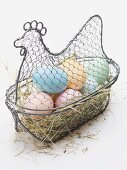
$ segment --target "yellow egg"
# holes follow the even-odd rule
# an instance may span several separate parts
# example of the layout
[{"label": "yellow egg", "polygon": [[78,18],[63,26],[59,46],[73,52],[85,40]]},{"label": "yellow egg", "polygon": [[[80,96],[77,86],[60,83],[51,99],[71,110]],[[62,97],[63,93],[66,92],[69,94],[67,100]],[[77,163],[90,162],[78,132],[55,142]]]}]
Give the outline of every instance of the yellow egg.
[{"label": "yellow egg", "polygon": [[73,59],[68,59],[64,61],[60,66],[60,68],[61,68],[67,73],[68,77],[68,88],[74,89],[76,90],[80,90],[85,82],[86,80],[86,74],[84,68],[84,66],[75,60]]}]

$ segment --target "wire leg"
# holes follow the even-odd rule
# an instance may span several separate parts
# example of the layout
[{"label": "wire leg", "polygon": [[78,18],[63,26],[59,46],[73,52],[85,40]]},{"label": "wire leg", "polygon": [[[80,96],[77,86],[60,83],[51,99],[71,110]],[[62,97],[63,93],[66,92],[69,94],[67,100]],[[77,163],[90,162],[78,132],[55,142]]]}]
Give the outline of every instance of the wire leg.
[{"label": "wire leg", "polygon": [[18,116],[16,112],[14,110],[12,113],[13,118],[15,122],[15,129],[18,133],[19,132],[18,121]]}]

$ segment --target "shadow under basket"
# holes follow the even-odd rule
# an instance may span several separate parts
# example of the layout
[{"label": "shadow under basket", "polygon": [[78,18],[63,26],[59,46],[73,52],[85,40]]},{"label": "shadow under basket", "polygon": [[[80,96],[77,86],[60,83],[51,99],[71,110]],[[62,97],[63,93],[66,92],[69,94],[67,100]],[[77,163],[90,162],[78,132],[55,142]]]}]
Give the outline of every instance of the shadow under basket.
[{"label": "shadow under basket", "polygon": [[[117,63],[116,63],[111,59],[108,58],[103,50],[102,41],[102,20],[99,15],[95,15],[88,20],[78,33],[68,45],[59,53],[51,53],[44,43],[42,37],[46,34],[47,30],[42,23],[37,23],[37,21],[29,22],[24,25],[25,34],[20,38],[16,40],[14,44],[16,48],[21,48],[20,53],[24,57],[20,67],[16,81],[16,83],[9,88],[6,93],[6,104],[8,108],[11,112],[13,116],[15,123],[15,127],[16,131],[20,132],[24,131],[29,133],[35,138],[43,142],[54,142],[62,138],[68,134],[70,134],[77,128],[84,123],[90,120],[94,117],[102,113],[106,108],[109,102],[111,86],[115,83],[119,75],[120,69]],[[27,86],[31,86],[31,82],[32,73],[39,67],[43,67],[44,64],[52,68],[60,65],[62,62],[67,61],[70,56],[73,56],[74,62],[73,62],[71,57],[71,63],[78,62],[85,64],[87,61],[90,65],[94,59],[98,58],[98,63],[91,64],[92,72],[86,71],[85,73],[89,78],[89,73],[98,76],[99,74],[103,79],[103,74],[108,75],[104,69],[105,68],[104,63],[109,66],[109,71],[108,76],[105,81],[98,86],[96,90],[88,94],[83,93],[81,97],[77,100],[69,103],[62,107],[52,108],[52,112],[48,114],[33,114],[33,110],[29,108],[27,113],[23,107],[22,100],[18,102],[21,97],[20,91],[25,94],[25,98],[27,98],[27,91]],[[81,64],[77,64],[79,69],[81,69]],[[104,61],[102,67],[100,61]],[[73,71],[72,67],[70,71]],[[38,27],[41,26],[41,28]]]}]

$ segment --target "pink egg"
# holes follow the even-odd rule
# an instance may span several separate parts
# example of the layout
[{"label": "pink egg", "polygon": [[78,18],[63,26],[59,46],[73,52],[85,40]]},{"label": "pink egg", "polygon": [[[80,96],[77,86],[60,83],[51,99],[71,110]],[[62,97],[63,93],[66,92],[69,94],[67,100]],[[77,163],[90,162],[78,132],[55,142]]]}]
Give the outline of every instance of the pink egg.
[{"label": "pink egg", "polygon": [[72,102],[73,99],[74,101],[79,99],[77,98],[82,96],[82,94],[80,92],[72,89],[68,89],[66,90],[58,96],[55,102],[55,106],[58,107],[63,106],[70,102]]},{"label": "pink egg", "polygon": [[[51,113],[52,110],[47,110],[52,108],[53,108],[54,104],[54,103],[51,97],[47,94],[43,92],[40,92],[38,93],[35,92],[33,93],[27,97],[27,99],[25,101],[23,107],[24,105],[25,111],[26,113],[39,114],[47,114]],[[45,110],[47,111],[37,111],[39,110]],[[26,110],[28,109],[35,109],[33,110]]]}]

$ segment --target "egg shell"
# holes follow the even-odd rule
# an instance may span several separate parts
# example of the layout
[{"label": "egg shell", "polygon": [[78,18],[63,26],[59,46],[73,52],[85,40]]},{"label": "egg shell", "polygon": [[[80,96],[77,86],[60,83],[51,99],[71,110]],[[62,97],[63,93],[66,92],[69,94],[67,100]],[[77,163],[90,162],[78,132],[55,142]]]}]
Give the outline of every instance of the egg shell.
[{"label": "egg shell", "polygon": [[59,93],[64,91],[67,87],[68,82],[67,77],[67,75],[64,70],[61,69],[61,68],[49,66],[44,65],[43,67],[39,68],[37,68],[33,74],[32,78],[33,82],[36,86],[39,89],[44,92],[49,93]]},{"label": "egg shell", "polygon": [[86,81],[86,82],[83,87],[82,89],[82,93],[86,95],[88,95],[92,93],[97,89],[98,85],[98,84],[94,78],[93,76],[89,76]]},{"label": "egg shell", "polygon": [[81,89],[83,85],[86,80],[86,75],[85,70],[83,65],[78,62],[74,59],[68,59],[64,61],[60,66],[60,68],[61,68],[67,73],[68,77],[68,88],[75,89],[75,90],[79,90]]},{"label": "egg shell", "polygon": [[[27,113],[38,114],[49,114],[53,111],[51,110],[47,110],[52,108],[54,107],[54,103],[51,97],[47,94],[43,92],[40,92],[38,93],[35,92],[33,93],[27,97],[27,98],[24,102],[24,103],[23,107],[25,108],[25,112]],[[36,116],[31,116],[34,118],[39,118]],[[32,110],[26,110],[28,109],[34,109]],[[38,110],[42,110],[43,111],[38,111]]]},{"label": "egg shell", "polygon": [[103,84],[104,82],[108,80],[109,74],[109,65],[106,59],[100,58],[90,58],[90,61],[85,61],[84,64],[85,69],[88,75],[89,76],[93,76],[95,80],[96,80],[99,85]]},{"label": "egg shell", "polygon": [[64,106],[65,105],[71,102],[72,102],[72,99],[74,101],[79,99],[82,95],[79,91],[71,89],[66,89],[65,91],[58,96],[55,102],[55,106],[58,107]]}]

